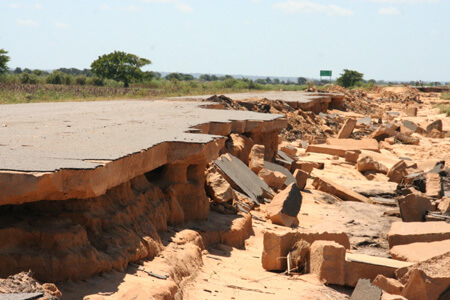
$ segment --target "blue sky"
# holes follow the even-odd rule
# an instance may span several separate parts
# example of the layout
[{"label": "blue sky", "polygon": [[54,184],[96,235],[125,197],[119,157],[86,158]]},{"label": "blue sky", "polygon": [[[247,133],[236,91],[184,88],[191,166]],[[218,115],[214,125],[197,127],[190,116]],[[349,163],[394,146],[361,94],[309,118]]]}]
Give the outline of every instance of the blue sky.
[{"label": "blue sky", "polygon": [[333,70],[333,78],[346,69],[352,69],[364,73],[364,79],[450,81],[450,0],[231,0],[93,0],[89,1],[55,0],[0,0],[0,47],[8,51],[11,58],[9,66],[36,69],[53,69],[61,67],[89,68],[91,62],[103,54],[118,50],[129,52],[153,60],[147,70],[174,72],[233,74],[271,76],[301,76],[318,78],[320,69]]}]

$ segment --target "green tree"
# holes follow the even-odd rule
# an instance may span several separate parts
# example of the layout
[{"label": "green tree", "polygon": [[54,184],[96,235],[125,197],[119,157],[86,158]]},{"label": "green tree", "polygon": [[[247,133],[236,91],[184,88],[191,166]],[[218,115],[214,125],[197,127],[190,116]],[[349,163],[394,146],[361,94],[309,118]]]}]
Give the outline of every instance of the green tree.
[{"label": "green tree", "polygon": [[345,87],[350,87],[354,86],[357,82],[359,82],[363,81],[363,74],[353,70],[344,69],[344,73],[339,75],[341,75],[336,81],[338,85]]},{"label": "green tree", "polygon": [[6,54],[8,53],[6,50],[2,49],[0,49],[0,75],[9,71],[7,65],[10,60],[10,57]]},{"label": "green tree", "polygon": [[297,83],[300,85],[302,85],[306,84],[308,80],[304,77],[298,77],[297,79]]},{"label": "green tree", "polygon": [[105,78],[123,82],[125,87],[128,87],[130,82],[134,80],[141,80],[143,77],[143,73],[140,68],[151,63],[151,61],[147,59],[138,57],[138,56],[120,51],[115,51],[111,53],[101,56],[91,64],[91,72],[105,80]]}]

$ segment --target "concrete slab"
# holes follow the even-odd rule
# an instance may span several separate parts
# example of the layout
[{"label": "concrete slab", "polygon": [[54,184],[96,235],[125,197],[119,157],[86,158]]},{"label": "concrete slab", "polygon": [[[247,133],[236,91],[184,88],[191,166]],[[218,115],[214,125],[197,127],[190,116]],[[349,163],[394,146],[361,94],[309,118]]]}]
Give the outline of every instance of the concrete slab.
[{"label": "concrete slab", "polygon": [[388,240],[390,249],[391,248],[397,245],[403,245],[412,243],[423,242],[429,242],[440,241],[450,239],[450,224],[443,222],[437,221],[435,222],[396,222],[392,223],[391,228],[388,234]]},{"label": "concrete slab", "polygon": [[[73,102],[2,105],[0,112],[0,204],[20,203],[45,199],[50,200],[69,199],[64,197],[87,198],[103,194],[106,189],[117,185],[169,162],[198,154],[214,143],[219,143],[223,138],[219,135],[226,135],[233,131],[239,133],[256,131],[267,132],[284,128],[286,124],[281,115],[260,114],[252,112],[211,109],[204,109],[208,105],[215,108],[213,103],[122,100],[118,101]],[[47,189],[59,189],[61,195],[49,190],[48,195],[38,195],[34,194],[45,177]],[[85,185],[90,191],[71,194],[69,192]],[[86,182],[74,182],[82,180],[73,175],[75,170],[87,177]],[[49,177],[49,174],[60,173],[58,178]],[[21,194],[27,194],[27,199],[19,199]],[[20,187],[25,187],[27,191],[20,191]]]}]

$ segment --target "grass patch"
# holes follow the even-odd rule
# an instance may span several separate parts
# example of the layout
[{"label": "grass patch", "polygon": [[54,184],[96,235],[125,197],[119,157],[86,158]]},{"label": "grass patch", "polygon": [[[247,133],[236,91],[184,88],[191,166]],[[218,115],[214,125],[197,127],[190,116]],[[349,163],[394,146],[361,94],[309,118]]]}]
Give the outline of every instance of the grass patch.
[{"label": "grass patch", "polygon": [[43,102],[73,101],[94,100],[119,99],[129,98],[130,99],[152,99],[165,97],[216,94],[222,94],[238,92],[248,92],[257,90],[266,91],[300,91],[306,89],[305,85],[264,84],[259,84],[252,81],[233,79],[229,80],[208,82],[192,81],[164,80],[154,80],[147,82],[134,84],[127,88],[120,87],[120,83],[116,84],[109,81],[106,86],[83,85],[49,84],[40,83],[34,84],[26,84],[12,81],[0,82],[0,104]]},{"label": "grass patch", "polygon": [[446,100],[450,100],[450,93],[442,93],[441,95],[441,99]]},{"label": "grass patch", "polygon": [[437,104],[439,105],[434,106],[438,108],[440,113],[445,113],[447,117],[450,117],[450,104]]}]

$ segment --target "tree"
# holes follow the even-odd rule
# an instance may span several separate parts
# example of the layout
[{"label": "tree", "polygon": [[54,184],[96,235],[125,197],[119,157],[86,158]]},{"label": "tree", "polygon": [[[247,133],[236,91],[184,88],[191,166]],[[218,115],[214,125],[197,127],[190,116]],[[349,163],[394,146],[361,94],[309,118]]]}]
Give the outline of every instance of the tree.
[{"label": "tree", "polygon": [[101,56],[91,64],[91,72],[104,79],[106,78],[124,82],[124,86],[128,87],[130,82],[134,80],[139,80],[143,78],[143,73],[140,68],[146,65],[151,64],[151,61],[147,59],[138,57],[138,56],[120,51],[115,51],[111,53]]},{"label": "tree", "polygon": [[8,53],[6,50],[2,49],[0,49],[0,75],[9,71],[7,65],[10,59],[10,57],[6,54]]},{"label": "tree", "polygon": [[344,73],[336,80],[337,84],[347,88],[347,87],[351,87],[355,85],[357,82],[361,82],[363,79],[363,74],[353,70],[344,69]]},{"label": "tree", "polygon": [[298,77],[297,82],[299,85],[303,85],[307,83],[307,79],[304,77]]}]

